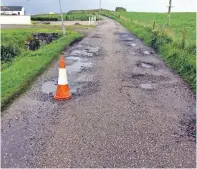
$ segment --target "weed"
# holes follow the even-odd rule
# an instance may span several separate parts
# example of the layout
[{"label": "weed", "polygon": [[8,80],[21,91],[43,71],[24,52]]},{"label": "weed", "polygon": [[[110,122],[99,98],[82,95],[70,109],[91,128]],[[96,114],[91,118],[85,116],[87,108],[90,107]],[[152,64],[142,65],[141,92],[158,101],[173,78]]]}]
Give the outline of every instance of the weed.
[{"label": "weed", "polygon": [[181,35],[181,48],[185,48],[186,40],[187,29],[185,28]]}]

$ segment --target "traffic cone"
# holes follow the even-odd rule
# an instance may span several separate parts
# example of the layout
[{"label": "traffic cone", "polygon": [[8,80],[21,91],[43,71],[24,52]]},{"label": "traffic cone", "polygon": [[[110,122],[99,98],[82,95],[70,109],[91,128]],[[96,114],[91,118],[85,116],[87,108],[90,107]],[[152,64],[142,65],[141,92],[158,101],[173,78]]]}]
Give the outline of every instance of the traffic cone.
[{"label": "traffic cone", "polygon": [[64,57],[62,56],[60,57],[59,70],[58,85],[57,87],[56,94],[54,97],[54,99],[59,100],[66,100],[71,98],[72,96],[70,92],[70,90],[68,84],[66,69],[65,60],[64,62]]}]

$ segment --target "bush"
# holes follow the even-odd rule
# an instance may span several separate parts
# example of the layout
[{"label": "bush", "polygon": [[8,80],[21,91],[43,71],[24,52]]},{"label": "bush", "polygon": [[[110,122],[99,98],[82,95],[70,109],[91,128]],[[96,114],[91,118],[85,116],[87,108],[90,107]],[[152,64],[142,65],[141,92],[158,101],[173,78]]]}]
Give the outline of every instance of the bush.
[{"label": "bush", "polygon": [[167,36],[163,36],[159,34],[159,31],[153,30],[152,35],[151,43],[151,47],[153,47],[157,52],[159,49],[160,45],[162,45],[172,43],[172,39],[171,38]]},{"label": "bush", "polygon": [[31,17],[31,20],[36,21],[58,21],[59,19],[60,18],[48,17]]},{"label": "bush", "polygon": [[126,12],[126,9],[122,7],[116,7],[115,11],[118,12],[124,12],[122,11]]},{"label": "bush", "polygon": [[29,45],[29,50],[33,50],[34,51],[40,48],[40,41],[37,39],[33,39],[29,42],[28,47]]},{"label": "bush", "polygon": [[[63,17],[64,21],[76,21],[74,20],[83,21],[87,21],[89,20],[89,16],[91,16],[90,14],[86,13],[81,13],[65,14],[64,12]],[[34,21],[61,21],[61,17],[60,14],[55,14],[51,16],[52,15],[45,14],[41,14],[43,15],[35,15],[30,18]]]},{"label": "bush", "polygon": [[1,45],[1,61],[5,62],[9,61],[13,58],[19,53],[19,49],[18,48],[11,45],[6,45],[8,46],[4,45]]},{"label": "bush", "polygon": [[64,20],[69,21],[88,21],[89,20],[89,16],[91,15],[88,14],[68,14],[70,15],[66,15],[64,18]]}]

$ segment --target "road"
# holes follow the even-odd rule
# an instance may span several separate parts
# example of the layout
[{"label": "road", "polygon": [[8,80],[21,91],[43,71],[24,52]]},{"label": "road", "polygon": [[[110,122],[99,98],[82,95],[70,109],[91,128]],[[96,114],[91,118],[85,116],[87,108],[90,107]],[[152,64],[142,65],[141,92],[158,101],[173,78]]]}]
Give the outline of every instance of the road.
[{"label": "road", "polygon": [[35,81],[31,86],[29,90],[16,99],[4,113],[2,120],[2,167],[7,167],[11,168],[18,167],[23,168],[37,167],[58,168],[56,167],[67,168],[113,167],[115,168],[132,167],[139,168],[144,167],[153,168],[171,167],[195,168],[196,162],[195,151],[196,153],[195,139],[192,135],[192,128],[195,124],[195,98],[185,82],[182,81],[179,76],[169,69],[154,51],[133,35],[131,34],[118,23],[110,19],[106,19],[98,24],[82,41],[66,50],[63,53],[66,58],[69,85],[73,94],[73,98],[68,101],[56,101],[52,99],[56,88],[58,73],[58,61],[56,61],[40,76]]}]

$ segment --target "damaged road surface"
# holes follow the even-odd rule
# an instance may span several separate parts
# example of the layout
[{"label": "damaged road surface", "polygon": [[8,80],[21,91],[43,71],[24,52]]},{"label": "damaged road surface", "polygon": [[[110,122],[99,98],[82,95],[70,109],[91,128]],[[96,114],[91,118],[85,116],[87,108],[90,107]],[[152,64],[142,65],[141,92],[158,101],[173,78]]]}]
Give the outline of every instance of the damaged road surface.
[{"label": "damaged road surface", "polygon": [[155,53],[152,49],[146,46],[142,42],[116,22],[109,19],[105,19],[99,23],[97,27],[88,33],[87,37],[77,44],[71,47],[63,53],[66,59],[66,65],[68,76],[69,85],[73,96],[71,100],[65,101],[56,101],[52,98],[56,90],[58,74],[58,61],[54,62],[49,69],[36,80],[29,90],[13,102],[8,109],[3,112],[2,123],[2,145],[1,154],[2,167],[12,168],[16,167],[35,168],[58,168],[89,168],[108,167],[119,168],[134,167],[161,168],[165,167],[170,168],[174,167],[191,168],[195,168],[196,163],[195,128],[195,100],[194,96],[186,84],[181,80],[179,76],[173,73]]}]

